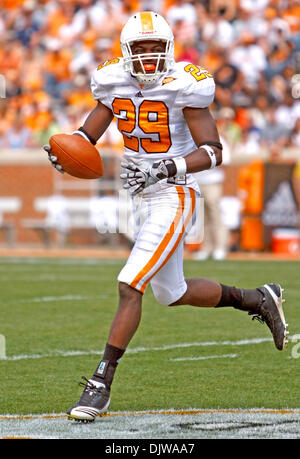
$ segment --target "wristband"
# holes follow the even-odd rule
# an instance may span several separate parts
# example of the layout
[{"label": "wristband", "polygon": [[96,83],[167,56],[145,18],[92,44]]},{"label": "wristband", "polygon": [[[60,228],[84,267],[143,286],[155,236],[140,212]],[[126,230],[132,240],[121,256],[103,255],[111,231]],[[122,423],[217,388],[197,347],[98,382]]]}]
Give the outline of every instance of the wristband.
[{"label": "wristband", "polygon": [[187,169],[187,167],[185,159],[183,157],[179,157],[177,158],[173,158],[174,163],[176,167],[176,172],[175,176],[179,176],[186,175]]},{"label": "wristband", "polygon": [[162,160],[155,161],[152,165],[149,171],[150,176],[156,181],[164,179],[167,179],[168,183],[185,184],[186,180],[186,175],[187,167],[185,159],[182,157],[177,158]]},{"label": "wristband", "polygon": [[200,149],[201,148],[204,149],[207,153],[211,161],[210,169],[215,168],[217,164],[216,156],[214,151],[212,147],[208,145],[201,145]]},{"label": "wristband", "polygon": [[199,149],[202,145],[214,146],[219,149],[222,150],[223,150],[223,147],[221,143],[219,142],[209,141],[207,141],[199,145],[198,146]]},{"label": "wristband", "polygon": [[72,135],[74,134],[78,134],[80,135],[88,141],[94,145],[96,145],[97,142],[81,127],[80,128],[72,133]]}]

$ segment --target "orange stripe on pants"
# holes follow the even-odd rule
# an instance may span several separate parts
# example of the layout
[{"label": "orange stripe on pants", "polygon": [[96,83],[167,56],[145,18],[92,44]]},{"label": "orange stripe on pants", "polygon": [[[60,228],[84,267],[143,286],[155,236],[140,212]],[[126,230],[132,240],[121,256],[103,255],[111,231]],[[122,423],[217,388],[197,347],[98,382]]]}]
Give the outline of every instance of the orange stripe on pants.
[{"label": "orange stripe on pants", "polygon": [[179,224],[184,211],[184,202],[185,196],[184,191],[182,187],[176,187],[177,192],[179,197],[179,203],[177,208],[175,217],[170,226],[168,231],[161,242],[148,262],[144,267],[137,275],[133,281],[130,285],[131,287],[135,288],[141,280],[155,265],[163,253],[173,236],[178,225]]},{"label": "orange stripe on pants", "polygon": [[141,290],[142,294],[144,292],[147,285],[151,280],[157,273],[168,261],[171,257],[177,248],[185,232],[185,230],[190,220],[191,219],[195,209],[196,199],[196,194],[194,190],[193,189],[189,189],[190,195],[192,200],[192,204],[183,226],[177,239],[173,247],[168,255],[160,267],[151,275],[149,279],[146,280],[142,286]]}]

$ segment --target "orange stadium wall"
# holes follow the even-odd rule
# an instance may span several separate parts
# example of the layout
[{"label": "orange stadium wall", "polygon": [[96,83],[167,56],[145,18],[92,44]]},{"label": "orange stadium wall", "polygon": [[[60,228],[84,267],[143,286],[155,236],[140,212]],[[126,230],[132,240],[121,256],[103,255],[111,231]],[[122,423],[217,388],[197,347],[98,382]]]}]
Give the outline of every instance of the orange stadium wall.
[{"label": "orange stadium wall", "polygon": [[[40,234],[35,230],[24,226],[24,221],[30,219],[37,221],[43,221],[47,213],[36,210],[35,204],[36,198],[46,198],[58,193],[70,197],[88,197],[97,194],[101,191],[101,182],[106,184],[105,193],[110,193],[116,186],[117,181],[115,181],[114,176],[116,172],[116,164],[119,163],[119,155],[114,152],[112,161],[107,161],[107,155],[103,158],[106,171],[101,181],[75,179],[65,174],[63,176],[52,168],[45,153],[41,150],[2,151],[0,155],[0,200],[3,198],[18,198],[21,202],[21,208],[17,211],[4,211],[2,215],[2,222],[8,223],[14,225],[16,234],[15,239],[16,244],[41,244],[42,240]],[[91,231],[81,231],[85,234],[77,235],[77,243],[88,244],[95,241],[95,234],[91,236]],[[5,231],[0,231],[0,244],[7,244],[7,239]],[[51,239],[55,242],[55,234],[51,234]],[[0,206],[0,229],[1,227],[1,204]]]},{"label": "orange stadium wall", "polygon": [[[42,218],[46,215],[37,212],[34,208],[34,201],[37,196],[50,196],[53,192],[53,173],[51,168],[43,164],[22,164],[18,165],[14,164],[1,164],[0,197],[19,197],[21,201],[21,207],[19,211],[15,213],[9,212],[4,213],[3,218],[5,222],[9,222],[14,224],[16,229],[16,243],[35,243],[41,241],[35,231],[23,227],[22,223],[23,219],[30,218]],[[0,241],[5,242],[4,232],[0,232]]]}]

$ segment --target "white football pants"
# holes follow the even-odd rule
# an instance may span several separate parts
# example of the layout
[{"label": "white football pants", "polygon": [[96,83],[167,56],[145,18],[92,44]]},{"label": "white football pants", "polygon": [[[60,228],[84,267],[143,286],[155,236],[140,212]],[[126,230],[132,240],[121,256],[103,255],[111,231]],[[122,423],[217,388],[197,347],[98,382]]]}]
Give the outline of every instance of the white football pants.
[{"label": "white football pants", "polygon": [[197,201],[200,197],[199,193],[192,188],[184,186],[170,186],[163,182],[159,182],[133,198],[136,241],[126,264],[118,276],[118,281],[126,283],[143,294],[149,282],[158,302],[165,305],[169,305],[181,298],[187,289],[183,271],[183,261],[184,237],[190,229],[196,217]]}]

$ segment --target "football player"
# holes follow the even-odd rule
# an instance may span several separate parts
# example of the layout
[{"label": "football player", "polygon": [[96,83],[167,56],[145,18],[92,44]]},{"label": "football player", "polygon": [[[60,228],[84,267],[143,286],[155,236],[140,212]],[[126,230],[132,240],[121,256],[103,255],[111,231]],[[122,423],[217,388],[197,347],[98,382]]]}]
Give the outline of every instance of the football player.
[{"label": "football player", "polygon": [[[216,167],[222,163],[222,148],[215,122],[209,110],[214,97],[215,85],[212,75],[206,70],[189,62],[174,62],[174,37],[171,29],[163,17],[153,12],[140,12],[130,18],[121,32],[121,48],[123,57],[113,59],[102,64],[93,72],[91,83],[91,91],[98,104],[74,135],[80,135],[95,145],[115,116],[124,139],[123,182],[132,197],[134,207],[138,212],[135,244],[125,265],[118,276],[119,290],[119,307],[111,326],[104,354],[90,379],[85,378],[82,396],[68,411],[69,418],[89,423],[107,410],[110,402],[110,389],[117,366],[140,322],[143,295],[149,283],[158,302],[167,306],[186,305],[216,308],[230,306],[243,310],[265,322],[271,330],[276,347],[282,350],[287,340],[287,327],[282,308],[282,288],[278,283],[268,284],[255,289],[245,289],[228,286],[203,278],[185,279],[183,268],[183,241],[195,218],[199,190],[192,173]],[[53,165],[61,170],[56,158],[47,145],[46,150]]]}]

